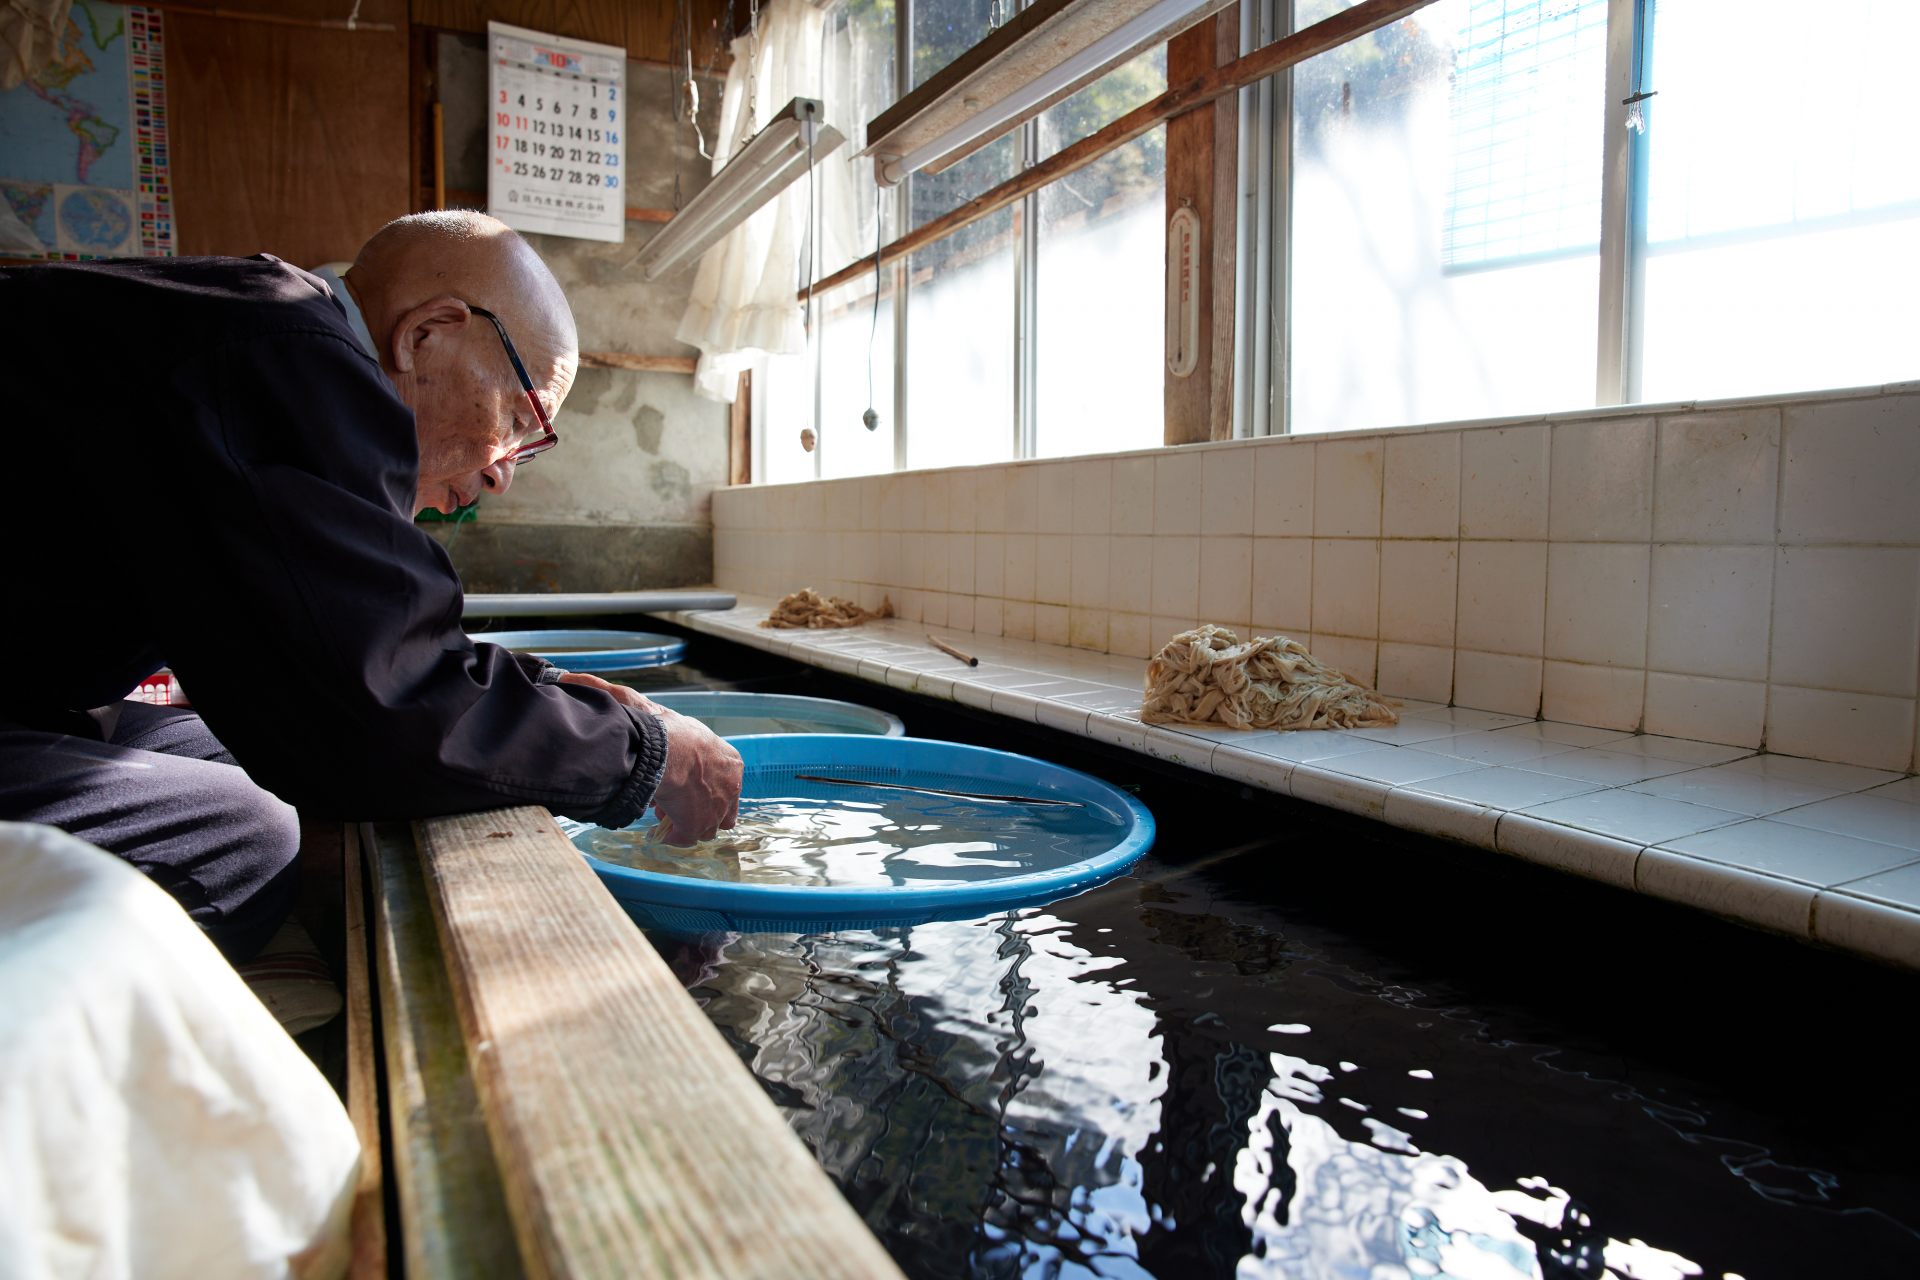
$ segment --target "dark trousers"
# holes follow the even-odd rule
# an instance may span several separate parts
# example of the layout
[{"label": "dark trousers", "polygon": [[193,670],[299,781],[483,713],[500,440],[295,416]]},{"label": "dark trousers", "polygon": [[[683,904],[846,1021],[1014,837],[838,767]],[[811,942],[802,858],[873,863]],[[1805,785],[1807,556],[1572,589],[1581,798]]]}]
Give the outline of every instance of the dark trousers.
[{"label": "dark trousers", "polygon": [[69,732],[0,722],[0,819],[51,825],[121,857],[167,890],[231,960],[247,959],[262,947],[288,915],[295,886],[299,828],[294,809],[254,784],[193,711],[124,702],[73,719]]}]

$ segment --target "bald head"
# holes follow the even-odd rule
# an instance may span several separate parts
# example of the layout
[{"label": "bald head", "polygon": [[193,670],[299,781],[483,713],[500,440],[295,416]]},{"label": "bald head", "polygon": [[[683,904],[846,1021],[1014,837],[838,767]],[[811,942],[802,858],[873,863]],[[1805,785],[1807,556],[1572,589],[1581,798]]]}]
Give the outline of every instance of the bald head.
[{"label": "bald head", "polygon": [[389,332],[393,320],[436,296],[450,295],[499,314],[520,343],[519,332],[545,331],[564,349],[539,354],[573,356],[578,350],[572,312],[556,279],[526,240],[497,219],[474,211],[452,210],[409,215],[388,223],[363,246],[347,277],[375,333]]},{"label": "bald head", "polygon": [[578,368],[577,336],[571,310],[557,281],[530,245],[503,222],[468,210],[409,215],[384,226],[363,248],[344,279],[379,347],[379,358],[398,395],[413,409],[420,450],[418,505],[452,509],[488,491],[503,491],[512,481],[517,444],[542,432],[491,319],[473,314],[476,309],[496,315],[532,381],[534,393],[549,420],[557,415]]}]

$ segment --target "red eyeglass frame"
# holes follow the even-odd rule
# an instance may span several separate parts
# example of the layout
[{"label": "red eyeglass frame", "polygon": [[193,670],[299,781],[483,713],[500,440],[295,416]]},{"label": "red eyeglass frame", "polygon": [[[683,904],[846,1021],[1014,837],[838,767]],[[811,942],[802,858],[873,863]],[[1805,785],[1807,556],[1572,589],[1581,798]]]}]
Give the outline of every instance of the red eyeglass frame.
[{"label": "red eyeglass frame", "polygon": [[489,320],[494,326],[543,432],[541,436],[518,446],[508,458],[516,467],[553,448],[559,441],[558,435],[539,400],[532,382],[502,322],[495,313],[469,303],[469,312]]}]

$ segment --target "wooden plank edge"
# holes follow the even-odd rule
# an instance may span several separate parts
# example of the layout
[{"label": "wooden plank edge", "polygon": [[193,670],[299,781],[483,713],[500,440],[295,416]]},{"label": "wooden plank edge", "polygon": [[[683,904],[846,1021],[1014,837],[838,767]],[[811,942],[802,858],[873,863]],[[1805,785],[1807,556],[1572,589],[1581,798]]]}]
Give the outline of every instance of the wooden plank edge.
[{"label": "wooden plank edge", "polygon": [[504,1277],[523,1275],[489,1138],[482,1123],[466,1052],[410,831],[405,824],[366,824],[360,832],[370,868],[375,926],[372,939],[382,1021],[391,1182],[404,1274],[411,1280],[460,1280],[473,1275]]},{"label": "wooden plank edge", "polygon": [[901,1274],[719,1033],[541,807],[526,807],[417,822],[415,835],[494,1150],[525,1263],[536,1276],[656,1274],[726,1280],[738,1276],[898,1278]]},{"label": "wooden plank edge", "polygon": [[356,1280],[383,1280],[388,1273],[381,1104],[372,990],[369,975],[370,934],[367,928],[367,902],[358,827],[348,823],[343,830],[343,892],[345,912],[346,1099],[348,1114],[361,1145],[361,1163],[351,1211],[349,1276]]}]

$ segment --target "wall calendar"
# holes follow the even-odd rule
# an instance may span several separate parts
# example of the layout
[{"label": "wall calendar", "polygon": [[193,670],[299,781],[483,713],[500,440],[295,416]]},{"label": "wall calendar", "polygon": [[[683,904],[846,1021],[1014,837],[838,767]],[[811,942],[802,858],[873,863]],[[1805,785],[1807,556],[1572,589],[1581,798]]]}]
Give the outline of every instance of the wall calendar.
[{"label": "wall calendar", "polygon": [[519,230],[614,242],[623,241],[626,191],[623,137],[626,132],[625,52],[622,48],[548,35],[495,22],[489,22],[491,134],[487,212]]}]

